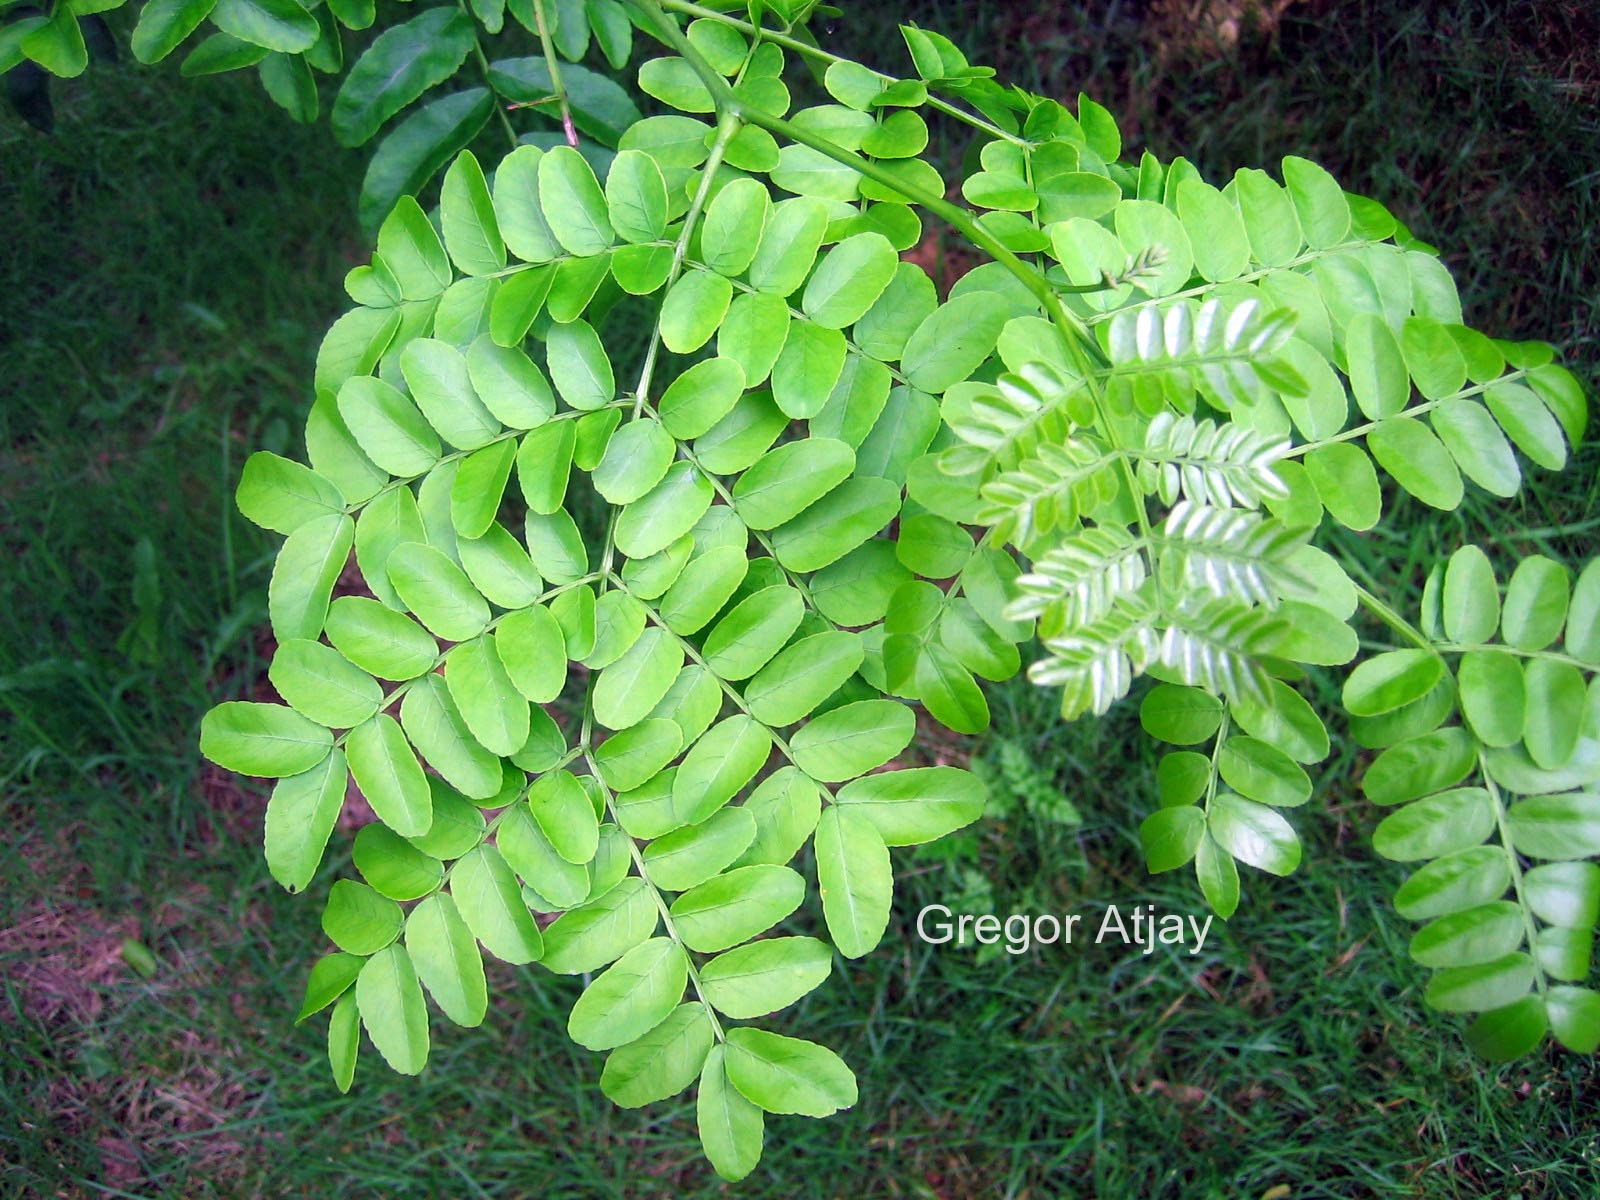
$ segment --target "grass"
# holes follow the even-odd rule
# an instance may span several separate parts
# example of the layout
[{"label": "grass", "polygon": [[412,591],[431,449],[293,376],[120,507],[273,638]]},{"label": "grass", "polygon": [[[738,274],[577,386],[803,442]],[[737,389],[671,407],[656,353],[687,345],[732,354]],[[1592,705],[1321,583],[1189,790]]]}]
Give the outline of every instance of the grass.
[{"label": "grass", "polygon": [[[228,498],[244,453],[293,443],[315,342],[340,305],[338,277],[362,252],[350,201],[361,167],[325,130],[290,127],[245,80],[199,85],[142,69],[101,70],[59,92],[55,139],[0,124],[0,207],[13,226],[0,248],[0,543],[0,807],[14,851],[0,860],[0,1192],[17,1195],[698,1197],[727,1194],[699,1161],[688,1104],[621,1113],[597,1093],[600,1062],[561,1033],[577,981],[500,967],[493,1014],[480,1031],[435,1027],[435,1058],[422,1079],[403,1082],[368,1060],[349,1100],[329,1087],[316,1024],[288,1025],[318,935],[316,905],[284,896],[258,856],[260,797],[197,767],[192,732],[221,672],[248,680],[258,671],[268,544],[233,514]],[[1286,881],[1251,879],[1244,909],[1196,958],[1088,947],[989,956],[923,947],[909,933],[917,909],[987,882],[995,909],[1096,913],[1108,901],[1194,907],[1187,881],[1146,876],[1135,846],[1154,760],[1127,705],[1102,722],[1060,726],[1049,697],[1017,684],[994,693],[997,737],[976,752],[997,759],[1000,737],[1021,748],[1083,816],[1074,826],[1019,803],[948,853],[907,857],[891,936],[877,955],[846,967],[780,1024],[835,1045],[859,1073],[862,1104],[828,1122],[772,1119],[767,1157],[740,1195],[808,1197],[1574,1197],[1600,1193],[1594,1063],[1552,1053],[1500,1070],[1479,1065],[1420,1003],[1421,974],[1403,962],[1408,928],[1386,909],[1398,873],[1368,851],[1373,816],[1349,783],[1361,764],[1348,749],[1325,765],[1317,803],[1300,813],[1311,868]],[[1112,104],[1135,146],[1190,154],[1208,173],[1293,152],[1319,158],[1449,251],[1474,322],[1498,332],[1560,340],[1594,380],[1600,287],[1595,108],[1594,18],[1579,3],[1513,7],[1459,0],[1434,8],[1290,4],[1273,30],[1220,54],[1155,16],[1105,2],[1040,20],[1036,6],[909,4],[903,10],[1026,85],[1068,96],[1083,85]],[[1593,552],[1600,456],[1591,444],[1561,477],[1541,475],[1512,503],[1473,501],[1447,517],[1400,504],[1378,532],[1345,539],[1344,554],[1385,595],[1413,600],[1426,563],[1464,538],[1576,558]],[[887,22],[863,12],[840,23],[832,48],[891,63]],[[148,980],[123,963],[123,938],[148,944],[159,964]]]}]

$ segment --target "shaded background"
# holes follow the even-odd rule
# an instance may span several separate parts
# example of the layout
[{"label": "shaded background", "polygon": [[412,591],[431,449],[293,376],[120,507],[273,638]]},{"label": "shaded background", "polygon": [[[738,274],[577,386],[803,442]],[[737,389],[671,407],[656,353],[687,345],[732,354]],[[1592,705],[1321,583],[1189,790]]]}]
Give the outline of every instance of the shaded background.
[{"label": "shaded background", "polygon": [[[367,253],[353,216],[363,159],[270,106],[251,77],[201,80],[124,65],[58,88],[55,136],[0,123],[0,720],[0,1030],[0,1193],[48,1196],[691,1196],[724,1194],[697,1151],[688,1101],[623,1113],[599,1096],[600,1058],[571,1046],[561,1030],[579,981],[499,965],[497,1003],[480,1031],[435,1025],[434,1057],[420,1081],[391,1076],[369,1051],[350,1099],[330,1087],[318,1025],[289,1026],[319,935],[317,904],[289,899],[269,881],[257,847],[264,793],[200,764],[193,746],[199,712],[261,675],[270,544],[230,504],[240,463],[256,447],[294,453],[316,342],[345,302],[338,280]],[[1373,814],[1353,789],[1362,759],[1337,751],[1300,818],[1309,865],[1290,881],[1250,880],[1242,912],[1194,958],[1052,948],[1018,958],[924,947],[909,932],[921,904],[1096,914],[1106,900],[1199,909],[1189,879],[1148,879],[1136,849],[1154,761],[1129,704],[1099,723],[1057,724],[1052,699],[1017,683],[993,691],[994,734],[928,750],[971,758],[994,784],[998,813],[934,853],[905,857],[895,923],[878,954],[844,968],[781,1023],[840,1049],[862,1082],[859,1107],[826,1122],[771,1118],[765,1159],[738,1194],[791,1197],[1582,1197],[1600,1194],[1595,1063],[1548,1051],[1504,1070],[1472,1062],[1449,1023],[1426,1014],[1387,897],[1399,873],[1369,852]],[[1554,340],[1593,386],[1600,323],[1600,16],[1589,0],[1392,2],[918,3],[872,3],[818,31],[825,46],[892,71],[906,68],[893,17],[945,31],[1007,81],[1066,98],[1086,89],[1117,114],[1131,149],[1191,157],[1208,176],[1306,154],[1445,249],[1472,323],[1494,334]],[[1591,443],[1562,476],[1537,475],[1517,498],[1439,515],[1399,500],[1382,528],[1343,545],[1363,583],[1408,598],[1440,548],[1477,538],[1499,555],[1594,553],[1599,455]],[[964,261],[934,238],[926,255],[952,276]],[[154,954],[153,974],[128,963],[125,938]],[[942,143],[948,165],[968,147]]]}]

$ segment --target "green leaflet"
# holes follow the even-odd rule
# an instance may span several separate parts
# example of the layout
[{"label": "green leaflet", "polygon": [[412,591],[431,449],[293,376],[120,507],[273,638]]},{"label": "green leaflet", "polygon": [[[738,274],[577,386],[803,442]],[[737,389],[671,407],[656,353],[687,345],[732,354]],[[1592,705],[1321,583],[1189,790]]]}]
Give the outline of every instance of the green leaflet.
[{"label": "green leaflet", "polygon": [[1140,721],[1146,732],[1163,741],[1177,745],[1190,745],[1206,741],[1215,733],[1221,721],[1223,706],[1217,698],[1199,689],[1161,683],[1147,693],[1140,707]]},{"label": "green leaflet", "polygon": [[265,814],[265,853],[272,876],[290,892],[303,891],[313,878],[344,802],[348,775],[344,752],[334,748],[317,764],[304,772],[283,778],[273,789]]},{"label": "green leaflet", "polygon": [[561,857],[570,863],[582,865],[593,859],[599,844],[599,825],[594,809],[585,790],[571,774],[565,771],[555,771],[540,777],[528,791],[528,805],[542,833]]},{"label": "green leaflet", "polygon": [[645,849],[644,860],[652,882],[668,890],[683,891],[705,881],[736,861],[755,838],[757,830],[756,820],[742,808],[723,808],[700,824],[681,828],[656,839]]},{"label": "green leaflet", "polygon": [[440,201],[441,224],[446,248],[456,266],[467,275],[491,275],[506,266],[506,248],[500,232],[491,196],[481,167],[470,152],[463,151],[452,163],[444,177]]},{"label": "green leaflet", "polygon": [[1523,650],[1542,650],[1556,640],[1566,620],[1569,597],[1568,574],[1563,566],[1543,556],[1535,555],[1520,561],[1507,584],[1501,616],[1501,636],[1508,645]]},{"label": "green leaflet", "polygon": [[602,1050],[622,1046],[650,1032],[676,1008],[686,987],[688,962],[682,948],[670,938],[652,938],[633,948],[598,976],[575,1005],[568,1023],[569,1037],[589,1049]]},{"label": "green leaflet", "polygon": [[1161,808],[1146,817],[1139,827],[1140,840],[1149,871],[1159,873],[1179,868],[1194,859],[1207,833],[1206,813],[1191,805]]},{"label": "green leaflet", "polygon": [[742,584],[749,568],[749,560],[742,546],[723,546],[709,550],[690,562],[661,600],[659,611],[668,628],[681,635],[692,634],[703,628]]},{"label": "green leaflet", "polygon": [[488,122],[493,112],[493,95],[485,88],[469,88],[429,101],[399,122],[379,143],[364,177],[358,211],[362,227],[369,230],[379,226],[417,190],[442,169],[452,156],[464,148]]},{"label": "green leaflet", "polygon": [[200,749],[205,756],[222,767],[244,774],[275,778],[300,774],[314,767],[327,756],[333,740],[328,729],[283,706],[250,702],[227,702],[209,711],[201,722]]},{"label": "green leaflet", "polygon": [[909,744],[915,731],[915,717],[909,706],[890,700],[862,700],[831,710],[810,721],[794,734],[790,741],[796,764],[814,778],[827,782],[851,779],[885,763]]},{"label": "green leaflet", "polygon": [[538,166],[538,189],[540,206],[551,231],[560,246],[574,255],[585,256],[599,254],[612,244],[615,236],[608,214],[606,199],[591,167],[577,151],[567,146],[558,146],[545,153]]},{"label": "green leaflet", "polygon": [[778,727],[790,724],[806,716],[850,679],[863,662],[865,653],[858,636],[846,631],[835,630],[800,639],[775,656],[752,677],[744,688],[744,697],[752,715],[767,725]]},{"label": "green leaflet", "polygon": [[247,459],[237,493],[237,502],[241,513],[260,527],[287,534],[312,519],[343,511],[344,501],[337,487],[309,468],[267,452],[258,452]]},{"label": "green leaflet", "polygon": [[672,810],[682,823],[696,824],[730,801],[737,792],[750,781],[765,762],[771,748],[771,736],[765,728],[746,716],[736,715],[727,718],[702,735],[685,756],[672,783]]},{"label": "green leaflet", "polygon": [[676,1095],[692,1084],[700,1074],[715,1041],[712,1026],[703,1004],[690,1002],[679,1006],[653,1029],[609,1054],[601,1078],[601,1089],[612,1101],[622,1107],[638,1107]]},{"label": "green leaflet", "polygon": [[497,849],[484,845],[470,851],[457,861],[450,879],[449,891],[465,922],[477,939],[495,956],[510,963],[526,963],[539,958],[543,949],[540,933],[522,899],[512,871]]},{"label": "green leaflet", "polygon": [[543,605],[534,604],[506,615],[493,632],[495,648],[511,684],[528,700],[537,703],[547,703],[559,695],[567,677],[567,658],[564,634],[554,616]]},{"label": "green leaflet", "polygon": [[623,426],[608,441],[605,452],[592,473],[595,488],[611,504],[624,505],[640,498],[660,482],[674,459],[675,441],[656,421],[645,418]]},{"label": "green leaflet", "polygon": [[810,320],[826,328],[841,329],[853,324],[863,316],[884,291],[895,273],[898,262],[894,249],[882,235],[868,232],[854,235],[838,243],[822,257],[807,283],[801,301],[801,307]]},{"label": "green leaflet", "polygon": [[359,974],[363,961],[360,957],[340,952],[323,955],[313,966],[308,977],[304,1002],[296,1020],[297,1024],[344,996]]},{"label": "green leaflet", "polygon": [[728,310],[732,295],[732,286],[724,276],[710,271],[693,269],[684,273],[669,289],[663,302],[659,323],[661,340],[667,348],[677,353],[690,353],[705,344],[715,332]]},{"label": "green leaflet", "polygon": [[[736,295],[717,333],[716,350],[719,355],[736,363],[741,369],[746,384],[757,387],[768,378],[787,340],[791,325],[791,314],[788,306],[781,297],[758,292]],[[697,451],[708,468],[728,474],[740,468],[718,466],[706,459],[703,448]]]},{"label": "green leaflet", "polygon": [[685,654],[669,630],[652,628],[643,632],[626,653],[600,673],[593,690],[593,704],[596,719],[609,729],[624,730],[644,719],[667,692],[683,666]]},{"label": "green leaflet", "polygon": [[382,699],[382,689],[375,680],[334,650],[320,643],[302,639],[293,639],[280,644],[269,669],[269,678],[281,696],[296,710],[321,725],[339,728],[350,728],[360,724],[377,711]]},{"label": "green leaflet", "polygon": [[427,834],[413,836],[408,839],[412,845],[425,854],[441,860],[450,860],[461,856],[482,840],[486,822],[479,810],[442,780],[435,777],[429,779],[432,814]]},{"label": "green leaflet", "polygon": [[980,293],[972,293],[949,301],[927,316],[910,335],[901,357],[902,366],[912,385],[926,392],[937,393],[968,377],[993,349],[1006,316],[1005,310]]},{"label": "green leaflet", "polygon": [[823,1117],[853,1105],[857,1098],[856,1082],[848,1067],[831,1051],[813,1043],[751,1028],[740,1028],[730,1032],[727,1044],[727,1069],[729,1078],[740,1092],[767,1112]]},{"label": "green leaflet", "polygon": [[1487,642],[1492,638],[1500,621],[1501,601],[1493,570],[1484,552],[1476,546],[1466,546],[1455,552],[1446,566],[1440,603],[1444,632],[1451,641],[1466,644]]},{"label": "green leaflet", "polygon": [[360,503],[370,500],[387,481],[387,474],[376,467],[361,450],[339,414],[336,396],[329,390],[320,393],[309,414],[305,433],[308,456],[315,471],[334,485],[349,503]]},{"label": "green leaflet", "polygon": [[463,794],[478,801],[496,797],[502,786],[504,777],[499,760],[473,736],[452,696],[445,680],[437,674],[431,674],[415,682],[406,693],[401,705],[401,722],[406,736],[428,764]]},{"label": "green leaflet", "polygon": [[682,893],[671,905],[671,917],[685,946],[703,954],[724,950],[760,934],[796,910],[805,894],[805,881],[796,871],[777,865],[753,865],[733,869]]},{"label": "green leaflet", "polygon": [[702,649],[703,662],[721,679],[738,680],[746,678],[766,664],[788,640],[803,619],[805,606],[802,594],[785,584],[777,584],[752,594],[727,613],[706,635]]},{"label": "green leaflet", "polygon": [[553,393],[543,374],[520,349],[499,344],[497,340],[479,336],[467,350],[467,363],[470,382],[485,408],[498,420],[508,426],[519,429],[540,427],[553,414],[555,406]]},{"label": "green leaflet", "polygon": [[447,640],[464,641],[482,632],[490,617],[488,605],[459,567],[437,548],[412,541],[396,547],[386,563],[389,579],[400,598],[421,623],[438,636]]},{"label": "green leaflet", "polygon": [[609,219],[617,233],[627,241],[636,243],[649,242],[662,236],[667,224],[668,199],[665,181],[654,159],[639,151],[626,149],[616,157],[606,179],[605,192]]},{"label": "green leaflet", "polygon": [[496,846],[509,866],[540,899],[535,900],[524,891],[523,897],[530,907],[541,909],[569,908],[584,902],[588,895],[590,879],[586,864],[574,864],[560,854],[534,818],[530,807],[525,803],[516,803],[506,815],[497,829]]},{"label": "green leaflet", "polygon": [[[314,17],[292,0],[219,0],[208,15],[220,30],[241,40],[270,50],[291,54],[306,51],[316,42],[319,31]],[[77,72],[59,71],[60,74],[73,74]]]},{"label": "green leaflet", "polygon": [[1443,672],[1442,660],[1428,650],[1404,650],[1381,655],[1359,664],[1347,679],[1344,690],[1344,702],[1347,709],[1356,716],[1373,716],[1392,711],[1421,697],[1431,690]]},{"label": "green leaflet", "polygon": [[[342,84],[330,116],[335,134],[344,145],[358,145],[370,139],[388,119],[403,109],[425,91],[453,75],[472,48],[474,36],[470,20],[459,10],[433,9],[381,33],[354,64]],[[306,49],[295,36],[276,43],[262,41],[275,49],[290,52]],[[262,0],[219,0],[218,13],[225,4],[257,5]],[[258,38],[238,29],[228,30],[254,42]]]},{"label": "green leaflet", "polygon": [[757,252],[772,206],[767,189],[757,179],[734,179],[718,191],[706,210],[700,232],[701,254],[706,265],[719,274],[731,277],[739,275],[749,267]]},{"label": "green leaflet", "polygon": [[373,1044],[391,1068],[403,1074],[418,1074],[425,1064],[430,1049],[425,1004],[416,972],[404,947],[394,943],[368,959],[356,981],[355,996],[362,1023]]},{"label": "green leaflet", "polygon": [[1424,425],[1412,418],[1394,417],[1382,422],[1368,435],[1367,444],[1373,456],[1409,493],[1430,506],[1448,511],[1461,503],[1463,488],[1459,471],[1448,451]]},{"label": "green leaflet", "polygon": [[399,681],[414,678],[434,666],[439,651],[436,641],[410,617],[386,607],[376,600],[354,596],[340,596],[330,604],[323,630],[335,649],[356,666],[380,678]]},{"label": "green leaflet", "polygon": [[436,338],[417,338],[406,345],[399,357],[401,369],[415,401],[430,425],[449,443],[461,449],[474,449],[485,444],[499,432],[498,424],[483,405],[472,386],[465,356],[456,347]]},{"label": "green leaflet", "polygon": [[824,810],[815,835],[818,877],[828,928],[839,951],[847,957],[860,957],[874,949],[886,929],[893,887],[892,870],[888,850],[873,821],[860,810],[836,804]]},{"label": "green leaflet", "polygon": [[198,77],[241,69],[263,61],[270,52],[266,47],[260,46],[229,33],[219,31],[208,36],[187,55],[180,67],[180,73],[186,77]]},{"label": "green leaflet", "polygon": [[742,474],[733,490],[734,504],[741,518],[753,529],[771,529],[793,518],[850,476],[855,466],[855,455],[847,444],[827,438],[810,438],[781,446],[767,453]]},{"label": "green leaflet", "polygon": [[1277,747],[1254,738],[1239,736],[1228,739],[1217,755],[1218,776],[1240,795],[1248,799],[1277,807],[1293,807],[1304,803],[1311,796],[1312,786],[1309,776],[1287,753]]},{"label": "green leaflet", "polygon": [[395,388],[371,376],[355,376],[344,383],[339,392],[339,413],[362,450],[373,463],[391,474],[406,477],[423,474],[436,462],[441,452],[438,436],[416,408]]},{"label": "green leaflet", "polygon": [[742,808],[756,820],[756,838],[737,861],[736,865],[768,864],[783,865],[790,861],[814,832],[821,813],[821,794],[817,785],[796,768],[789,766],[775,771],[751,791]]},{"label": "green leaflet", "polygon": [[423,852],[385,826],[375,823],[363,827],[357,834],[352,850],[354,864],[368,884],[381,894],[395,900],[416,900],[433,892],[442,881],[444,871],[442,862]]},{"label": "green leaflet", "polygon": [[652,718],[634,725],[608,738],[595,753],[596,764],[607,785],[617,792],[627,792],[642,786],[658,774],[684,746],[684,731],[673,721],[663,718]]},{"label": "green leaflet", "polygon": [[519,146],[501,162],[495,173],[493,199],[498,223],[509,251],[518,258],[530,263],[546,263],[562,252],[542,211],[539,193],[539,171],[545,152],[536,146]]},{"label": "green leaflet", "polygon": [[599,408],[613,400],[615,380],[611,363],[597,334],[587,322],[580,319],[554,326],[546,337],[547,361],[551,380],[563,400],[575,409],[590,410]]},{"label": "green leaflet", "polygon": [[481,537],[473,538],[462,536],[457,539],[456,551],[469,580],[485,599],[502,608],[518,610],[534,602],[539,593],[542,581],[532,562],[530,554],[508,529],[497,523],[490,525]]},{"label": "green leaflet", "polygon": [[658,406],[663,427],[673,437],[679,439],[698,438],[712,430],[735,406],[747,383],[746,372],[734,358],[713,357],[691,366],[674,380],[662,395]]},{"label": "green leaflet", "polygon": [[1336,443],[1316,449],[1305,457],[1306,470],[1321,502],[1337,522],[1355,530],[1366,530],[1376,524],[1381,514],[1382,499],[1379,481],[1371,459],[1361,448],[1348,443]]},{"label": "green leaflet", "polygon": [[652,936],[659,923],[659,911],[644,881],[636,877],[625,879],[604,895],[564,914],[546,929],[543,964],[556,973],[575,974],[597,971]]},{"label": "green leaflet", "polygon": [[800,419],[810,418],[821,412],[840,377],[846,360],[847,341],[839,331],[808,322],[795,322],[790,325],[781,351],[771,368],[771,387],[773,399],[779,409],[791,418]]},{"label": "green leaflet", "polygon": [[784,296],[792,294],[810,273],[827,226],[827,209],[823,204],[805,195],[774,205],[771,216],[762,232],[755,255],[748,269],[749,282],[759,291]]},{"label": "green leaflet", "polygon": [[[1245,225],[1238,212],[1216,188],[1199,180],[1186,180],[1178,184],[1176,197],[1178,214],[1187,233],[1198,272],[1211,282],[1226,282],[1242,274],[1248,265],[1251,249]],[[1090,189],[1104,185],[1098,176],[1089,176],[1085,183]],[[1095,216],[1094,211],[1074,215]]]},{"label": "green leaflet", "polygon": [[486,1013],[487,991],[482,962],[476,941],[449,894],[434,894],[421,901],[408,915],[405,933],[405,946],[421,982],[440,1009],[456,1024],[471,1027],[481,1023]]},{"label": "green leaflet", "polygon": [[390,716],[381,712],[350,733],[345,746],[351,772],[359,788],[381,821],[403,836],[419,836],[428,832],[432,817],[432,803],[427,781],[400,725]]},{"label": "green leaflet", "polygon": [[321,632],[334,586],[346,562],[354,541],[354,525],[348,517],[340,514],[330,514],[302,524],[286,540],[275,563],[268,589],[268,613],[274,635],[281,640],[314,638]]},{"label": "green leaflet", "polygon": [[710,506],[714,491],[710,482],[689,463],[677,462],[669,468],[659,483],[646,494],[624,508],[617,518],[615,538],[617,548],[631,558],[644,558],[663,550],[692,529]]},{"label": "green leaflet", "polygon": [[522,439],[517,453],[516,466],[520,491],[531,512],[543,515],[554,514],[561,507],[566,495],[576,440],[576,421],[558,421],[542,427]]},{"label": "green leaflet", "polygon": [[165,58],[193,32],[215,6],[215,0],[156,0],[142,8],[129,44],[136,59],[143,64],[152,64]]},{"label": "green leaflet", "polygon": [[322,930],[342,950],[350,954],[368,956],[390,944],[400,932],[404,917],[398,905],[367,886],[348,880],[338,880],[331,888],[322,916]]},{"label": "green leaflet", "polygon": [[892,846],[914,845],[935,840],[974,821],[981,815],[985,800],[983,784],[969,772],[951,767],[925,767],[883,772],[858,778],[839,789],[836,800],[843,810],[863,815],[886,844]]},{"label": "green leaflet", "polygon": [[713,1045],[701,1073],[696,1106],[698,1131],[705,1154],[719,1175],[730,1181],[739,1181],[753,1170],[761,1154],[764,1133],[762,1109],[743,1095],[730,1081],[726,1069],[726,1051],[722,1045]]},{"label": "green leaflet", "polygon": [[500,638],[498,630],[494,638],[481,636],[455,646],[445,657],[445,678],[451,697],[473,737],[487,749],[504,758],[517,753],[527,741],[529,730],[529,711],[527,701],[515,685],[499,653]]},{"label": "green leaflet", "polygon": [[831,972],[833,954],[827,944],[808,937],[778,937],[763,940],[720,954],[701,970],[701,979],[708,1001],[722,1014],[739,1020],[762,1016],[788,1006],[821,984]]},{"label": "green leaflet", "polygon": [[438,296],[451,282],[452,273],[446,251],[435,230],[414,198],[402,195],[379,229],[377,237],[377,256],[393,276],[402,299],[409,301],[429,300]]},{"label": "green leaflet", "polygon": [[855,475],[774,531],[772,541],[778,560],[791,570],[809,572],[828,566],[875,534],[893,517],[899,501],[898,488],[888,480]]},{"label": "green leaflet", "polygon": [[353,990],[345,993],[336,1004],[330,1021],[327,1048],[335,1083],[341,1093],[347,1093],[352,1083],[360,1044],[360,1025],[357,995]]},{"label": "green leaflet", "polygon": [[648,610],[635,598],[625,592],[607,592],[595,602],[595,628],[594,643],[582,660],[586,666],[596,670],[611,666],[637,641],[648,620]]}]

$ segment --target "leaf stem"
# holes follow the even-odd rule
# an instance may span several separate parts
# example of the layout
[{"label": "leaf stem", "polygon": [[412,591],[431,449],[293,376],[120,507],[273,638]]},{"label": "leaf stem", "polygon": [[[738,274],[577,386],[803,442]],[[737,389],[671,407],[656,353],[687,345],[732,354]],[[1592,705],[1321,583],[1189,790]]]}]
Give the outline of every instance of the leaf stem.
[{"label": "leaf stem", "polygon": [[1435,645],[1441,653],[1469,653],[1483,651],[1506,654],[1524,659],[1541,659],[1573,666],[1588,674],[1600,673],[1600,664],[1585,661],[1569,655],[1547,650],[1529,650],[1502,644],[1460,643],[1442,642]]},{"label": "leaf stem", "polygon": [[1479,759],[1480,774],[1494,806],[1499,840],[1505,854],[1516,901],[1522,916],[1528,953],[1534,967],[1534,978],[1537,991],[1542,998],[1547,993],[1547,979],[1535,953],[1537,930],[1526,896],[1521,861],[1513,842],[1508,823],[1507,811],[1499,790],[1480,754]]},{"label": "leaf stem", "polygon": [[1472,386],[1446,396],[1422,402],[1403,409],[1389,417],[1363,423],[1326,438],[1297,445],[1286,451],[1284,458],[1299,457],[1324,447],[1361,437],[1371,432],[1385,421],[1403,418],[1415,418],[1446,404],[1486,392],[1489,388],[1519,380],[1530,373],[1525,370],[1514,370],[1486,383]]},{"label": "leaf stem", "polygon": [[[723,114],[718,123],[716,135],[707,158],[702,167],[702,175],[674,247],[672,265],[662,291],[664,295],[681,276],[690,242],[708,200],[715,176],[729,143],[736,134],[741,124],[737,117]],[[638,417],[647,398],[661,342],[661,327],[659,317],[652,325],[649,344],[634,395],[634,418]]]},{"label": "leaf stem", "polygon": [[711,1023],[716,1041],[725,1041],[725,1031],[705,993],[702,981],[690,950],[677,930],[668,905],[661,891],[650,878],[641,852],[635,839],[626,832],[616,810],[614,793],[604,781],[591,753],[585,749],[584,756],[590,772],[602,792],[607,813],[626,841],[635,870],[642,882],[649,888],[668,936],[678,945],[687,965],[688,978]]},{"label": "leaf stem", "polygon": [[1390,606],[1364,587],[1352,581],[1359,603],[1391,629],[1418,648],[1431,652],[1437,657],[1442,657],[1439,647]]},{"label": "leaf stem", "polygon": [[1218,790],[1220,753],[1230,731],[1231,717],[1229,709],[1224,705],[1219,727],[1214,741],[1210,758],[1210,771],[1203,803],[1203,811],[1209,816],[1210,809]]},{"label": "leaf stem", "polygon": [[559,107],[564,134],[568,145],[575,149],[579,146],[578,136],[572,119],[570,104],[561,76],[559,61],[552,40],[544,7],[544,0],[532,0],[538,36],[551,81],[551,90]]}]

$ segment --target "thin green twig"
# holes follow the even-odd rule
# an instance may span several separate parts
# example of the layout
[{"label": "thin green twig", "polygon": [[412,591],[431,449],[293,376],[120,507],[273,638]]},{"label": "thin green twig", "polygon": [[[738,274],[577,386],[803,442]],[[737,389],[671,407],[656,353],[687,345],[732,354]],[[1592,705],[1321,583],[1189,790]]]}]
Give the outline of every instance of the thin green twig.
[{"label": "thin green twig", "polygon": [[544,0],[533,0],[534,15],[542,52],[550,77],[552,93],[559,107],[564,135],[569,146],[576,149],[579,144],[578,136],[573,122],[569,100],[561,76],[559,61],[554,47],[544,6]]}]

